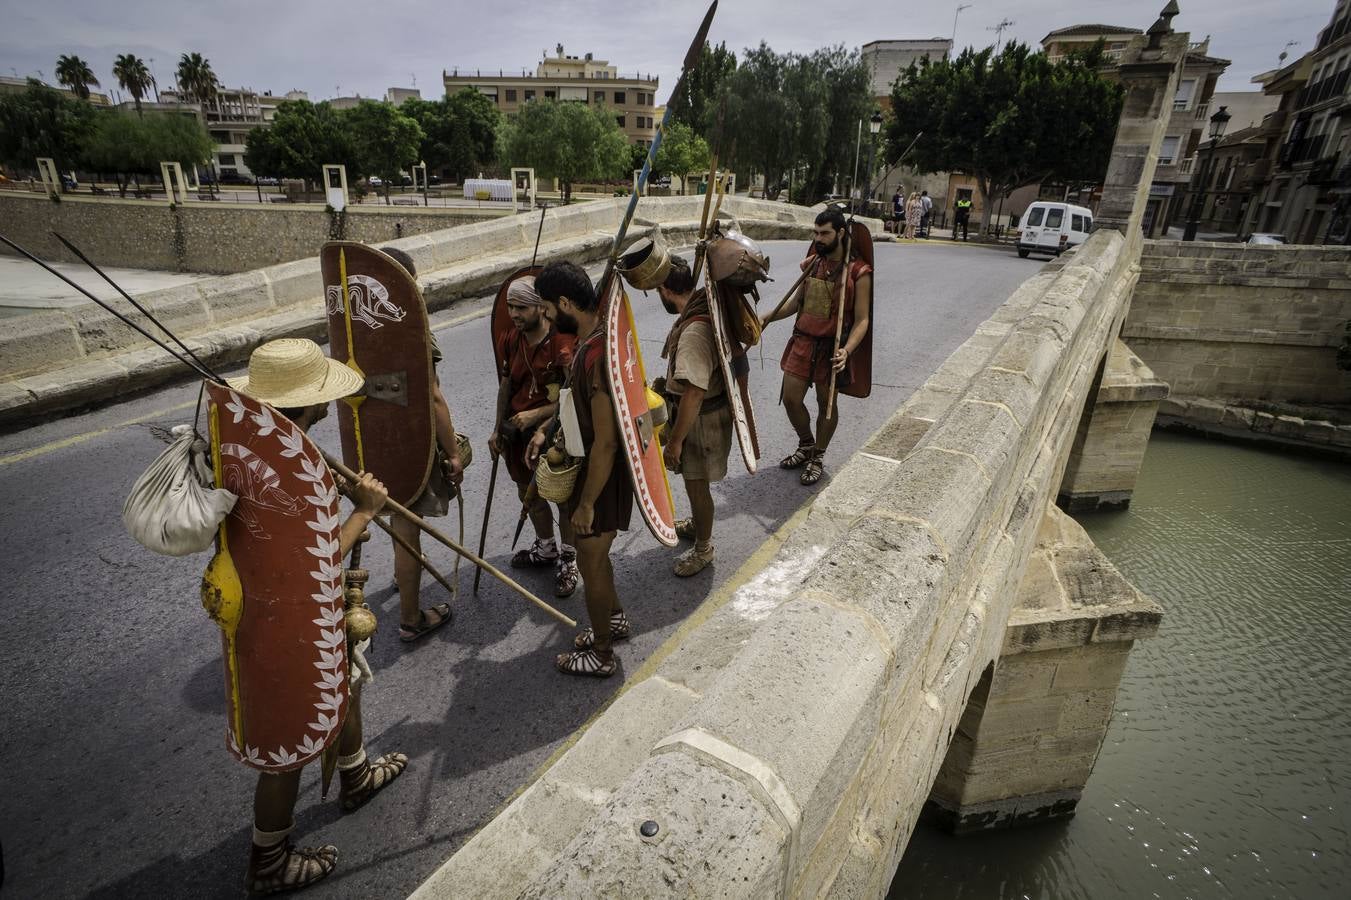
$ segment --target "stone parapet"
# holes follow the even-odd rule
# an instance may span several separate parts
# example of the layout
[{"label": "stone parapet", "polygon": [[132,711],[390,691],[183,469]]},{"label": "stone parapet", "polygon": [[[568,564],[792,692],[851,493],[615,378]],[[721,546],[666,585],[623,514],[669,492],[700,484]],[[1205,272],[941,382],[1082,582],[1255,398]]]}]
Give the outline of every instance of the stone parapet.
[{"label": "stone parapet", "polygon": [[890,880],[964,708],[983,671],[1001,654],[1007,621],[1042,519],[1058,487],[1086,398],[1124,312],[1134,238],[1106,230],[1093,236],[1062,270],[1033,277],[967,341],[830,482],[774,555],[719,608],[685,632],[679,646],[590,725],[582,738],[421,887],[415,897],[748,896],[881,896]]},{"label": "stone parapet", "polygon": [[1227,402],[1207,398],[1172,396],[1160,404],[1157,420],[1158,427],[1170,430],[1200,433],[1247,443],[1298,450],[1324,456],[1345,459],[1351,458],[1351,407],[1325,408]]},{"label": "stone parapet", "polygon": [[[42,311],[8,319],[9,327],[0,337],[0,426],[116,397],[172,378],[185,371],[96,304],[88,303],[56,311]],[[319,262],[315,257],[142,294],[138,300],[175,333],[202,348],[207,364],[223,366],[243,361],[256,344],[279,336],[326,336]],[[428,309],[442,309],[457,299],[492,291],[507,275],[531,261],[539,224],[538,214],[525,214],[381,243],[406,250],[413,256]],[[538,258],[541,263],[563,258],[585,263],[606,257],[625,202],[618,199],[566,207],[546,213]],[[725,198],[720,221],[757,239],[810,238],[812,215],[806,208],[742,198]],[[629,235],[636,239],[659,225],[674,243],[691,242],[697,232],[702,198],[643,198]],[[119,299],[114,304],[143,326],[149,322]]]}]

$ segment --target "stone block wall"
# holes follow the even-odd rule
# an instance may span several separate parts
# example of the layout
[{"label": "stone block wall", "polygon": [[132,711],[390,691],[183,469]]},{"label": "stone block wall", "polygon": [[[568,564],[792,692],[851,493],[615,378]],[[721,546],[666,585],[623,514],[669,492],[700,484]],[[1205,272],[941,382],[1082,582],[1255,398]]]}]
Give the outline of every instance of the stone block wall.
[{"label": "stone block wall", "polygon": [[40,194],[0,191],[0,232],[48,261],[79,261],[50,233],[61,232],[100,265],[215,274],[231,274],[314,256],[322,242],[336,238],[377,243],[500,217],[507,213],[492,210],[404,207],[352,207],[344,213],[329,212],[322,205],[192,202],[171,207],[167,202],[67,196],[57,203]]},{"label": "stone block wall", "polygon": [[[416,893],[415,897],[748,896],[882,896],[982,672],[1001,655],[1007,622],[1046,508],[1053,502],[1089,391],[1123,317],[1138,236],[1107,230],[1094,235],[1061,270],[1030,278],[831,480],[773,558],[709,616],[689,625],[677,649],[625,691],[541,777],[470,841]],[[646,836],[637,827],[650,818],[659,830]]]},{"label": "stone block wall", "polygon": [[1351,405],[1351,373],[1336,369],[1335,355],[1351,316],[1351,248],[1146,241],[1141,261],[1141,274],[1122,336],[1175,395],[1219,400],[1321,405]]},{"label": "stone block wall", "polygon": [[1072,815],[1095,763],[1110,724],[1118,687],[1134,641],[1155,634],[1163,615],[1160,607],[1137,591],[1110,563],[1078,524],[1054,507],[1047,510],[1010,619],[999,661],[981,680],[960,720],[930,798],[930,811],[948,828],[959,833],[1014,826]]}]

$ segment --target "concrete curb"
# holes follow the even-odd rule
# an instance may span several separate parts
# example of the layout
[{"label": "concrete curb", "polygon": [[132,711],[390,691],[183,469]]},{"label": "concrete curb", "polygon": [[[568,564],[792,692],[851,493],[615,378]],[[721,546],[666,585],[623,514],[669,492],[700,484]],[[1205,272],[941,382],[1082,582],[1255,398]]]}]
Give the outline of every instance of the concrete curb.
[{"label": "concrete curb", "polygon": [[[57,413],[79,409],[191,375],[184,368],[93,303],[69,311],[33,314],[15,318],[13,329],[0,339],[0,354],[15,377],[0,382],[0,427],[12,428]],[[258,344],[283,336],[327,337],[317,257],[159,291],[137,298],[214,368],[241,363]],[[490,292],[510,273],[531,262],[537,219],[532,214],[388,242],[411,252],[422,273],[419,278],[429,310],[445,309],[461,298]],[[602,208],[569,207],[546,219],[539,257],[541,263],[562,259],[589,262],[604,258],[614,235],[608,227],[611,203]],[[755,239],[810,239],[812,226],[806,211],[775,209],[785,206],[730,197],[719,220]],[[692,243],[697,232],[700,197],[644,199],[629,235],[636,240],[656,226],[659,212],[662,229],[673,244]],[[54,359],[64,362],[44,372],[32,369]],[[138,314],[131,314],[154,334],[156,330]],[[488,252],[496,244],[504,250]]]}]

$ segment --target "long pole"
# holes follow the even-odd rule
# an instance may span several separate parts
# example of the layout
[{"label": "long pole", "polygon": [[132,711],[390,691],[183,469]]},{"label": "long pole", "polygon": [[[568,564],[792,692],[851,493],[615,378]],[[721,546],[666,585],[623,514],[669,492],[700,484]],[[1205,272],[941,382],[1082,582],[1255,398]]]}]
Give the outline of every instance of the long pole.
[{"label": "long pole", "polygon": [[834,362],[834,356],[840,349],[843,333],[843,325],[847,295],[848,272],[852,259],[852,217],[850,222],[846,224],[846,234],[848,239],[840,273],[839,303],[836,315],[836,324],[833,350],[830,363],[831,371],[827,398],[826,419],[833,418],[837,391],[837,373]]},{"label": "long pole", "polygon": [[952,36],[950,42],[949,56],[951,57],[955,48],[955,36],[957,28],[957,21],[960,14],[964,9],[970,8],[971,4],[961,4],[956,7],[954,15],[954,23],[952,31]]},{"label": "long pole", "polygon": [[853,194],[857,184],[857,180],[859,157],[859,153],[861,145],[861,132],[863,121],[861,118],[858,123],[856,142],[856,152],[855,156],[853,178],[850,185],[850,205],[852,210],[854,207],[854,201]]},{"label": "long pole", "polygon": [[[576,621],[565,615],[536,596],[496,568],[432,526],[422,518],[391,499],[386,499],[386,507],[416,525],[423,531],[466,559],[488,572],[519,595],[564,624],[576,627]],[[332,469],[354,484],[360,477],[342,462],[321,450],[324,460]]]},{"label": "long pole", "polygon": [[[500,459],[500,455],[493,455],[489,487],[485,504],[485,510],[482,523],[478,554],[482,556],[486,546],[486,539],[488,528],[491,508]],[[476,595],[480,584],[482,569],[476,569],[472,590]]]}]

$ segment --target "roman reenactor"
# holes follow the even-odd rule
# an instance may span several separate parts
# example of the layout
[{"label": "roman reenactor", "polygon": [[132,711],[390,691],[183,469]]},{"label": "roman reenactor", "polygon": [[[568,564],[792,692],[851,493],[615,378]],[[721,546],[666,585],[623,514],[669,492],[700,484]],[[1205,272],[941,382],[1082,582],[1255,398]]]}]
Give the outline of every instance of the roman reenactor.
[{"label": "roman reenactor", "polygon": [[[406,252],[389,246],[378,250],[356,242],[332,241],[322,247],[321,262],[328,311],[331,353],[365,380],[361,394],[339,405],[339,427],[345,460],[352,469],[373,471],[389,488],[391,498],[424,519],[445,516],[464,476],[461,450],[435,370],[443,357],[430,330],[413,260]],[[390,522],[398,539],[394,548],[395,579],[400,599],[400,641],[413,642],[451,621],[451,607],[444,601],[424,610],[421,606],[421,530],[408,519],[397,517]]]},{"label": "roman reenactor", "polygon": [[336,846],[296,847],[290,841],[302,767],[319,757],[337,765],[342,812],[355,811],[401,774],[409,760],[400,752],[369,760],[363,745],[359,682],[370,671],[355,659],[373,627],[354,632],[350,607],[345,609],[343,561],[386,502],[387,488],[368,472],[347,488],[356,508],[339,524],[338,490],[322,456],[304,432],[327,415],[329,403],[358,391],[363,382],[350,368],[327,358],[313,340],[283,339],[262,345],[251,354],[247,377],[207,386],[212,449],[219,483],[239,496],[232,513],[221,523],[217,555],[204,575],[203,600],[223,630],[228,710],[227,746],[236,758],[259,772],[254,804],[254,828],[245,888],[259,895],[297,889],[324,878],[334,870],[339,855]]},{"label": "roman reenactor", "polygon": [[671,419],[663,457],[669,470],[681,475],[691,505],[692,517],[675,523],[678,536],[695,541],[694,546],[676,560],[673,571],[680,577],[694,576],[714,561],[715,549],[712,540],[714,505],[710,484],[724,479],[733,438],[733,424],[725,380],[715,343],[711,309],[705,289],[696,290],[695,277],[687,261],[673,256],[669,272],[656,290],[664,308],[677,317],[667,337],[662,354],[669,363],[663,384]]},{"label": "roman reenactor", "polygon": [[[561,333],[545,314],[544,302],[537,291],[533,274],[519,274],[505,285],[504,301],[510,326],[498,337],[495,350],[499,366],[496,427],[487,444],[492,455],[502,457],[524,503],[534,474],[526,459],[527,446],[536,429],[552,420],[557,411],[560,390],[571,367],[576,336]],[[559,510],[560,545],[554,534],[553,519],[548,502],[536,495],[528,513],[537,535],[533,545],[515,553],[510,563],[515,567],[556,567],[555,596],[568,597],[575,592],[580,578],[572,523],[561,506]]]},{"label": "roman reenactor", "polygon": [[[800,482],[805,485],[817,484],[824,472],[823,458],[838,425],[837,392],[856,397],[868,397],[871,387],[871,324],[872,292],[871,237],[861,223],[848,224],[839,208],[828,208],[815,218],[813,252],[801,263],[806,279],[763,321],[762,326],[796,313],[793,332],[782,355],[782,403],[799,442],[797,449],[779,462],[784,469],[802,468]],[[818,413],[815,431],[804,400],[809,386],[816,389]]]},{"label": "roman reenactor", "polygon": [[[534,282],[538,294],[550,306],[555,327],[564,334],[583,335],[575,349],[567,383],[569,408],[559,411],[564,423],[575,417],[579,441],[580,468],[567,509],[575,529],[578,563],[585,588],[585,598],[590,625],[575,637],[573,651],[557,656],[556,667],[566,674],[609,677],[618,670],[612,644],[630,637],[631,625],[619,601],[609,554],[617,533],[629,527],[635,496],[623,455],[624,443],[618,432],[612,387],[607,376],[607,350],[603,313],[593,285],[583,269],[570,261],[547,264]],[[550,434],[543,426],[534,433],[528,453],[531,464],[540,455]]]}]

